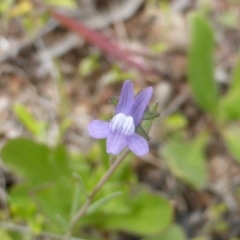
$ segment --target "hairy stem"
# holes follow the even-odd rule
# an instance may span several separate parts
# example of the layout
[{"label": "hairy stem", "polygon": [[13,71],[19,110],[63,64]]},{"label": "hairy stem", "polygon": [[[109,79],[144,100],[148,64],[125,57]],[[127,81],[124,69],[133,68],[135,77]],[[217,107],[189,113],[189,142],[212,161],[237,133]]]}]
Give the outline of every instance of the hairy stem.
[{"label": "hairy stem", "polygon": [[130,151],[128,148],[124,153],[117,158],[110,167],[108,171],[105,174],[100,180],[93,190],[89,195],[85,202],[79,210],[73,217],[70,223],[68,231],[65,237],[65,240],[70,240],[73,229],[78,220],[84,215],[91,203],[93,199],[97,193],[102,187],[109,178],[114,172],[119,165],[124,159]]}]

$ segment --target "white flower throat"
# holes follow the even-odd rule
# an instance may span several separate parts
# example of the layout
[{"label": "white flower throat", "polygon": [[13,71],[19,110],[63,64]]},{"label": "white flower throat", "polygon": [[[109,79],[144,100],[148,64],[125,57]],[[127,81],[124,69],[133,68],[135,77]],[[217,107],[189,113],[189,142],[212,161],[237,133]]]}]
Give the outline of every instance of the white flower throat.
[{"label": "white flower throat", "polygon": [[135,131],[135,127],[133,118],[122,113],[120,113],[113,117],[113,118],[110,122],[110,129],[112,133],[116,133],[127,136],[132,135]]}]

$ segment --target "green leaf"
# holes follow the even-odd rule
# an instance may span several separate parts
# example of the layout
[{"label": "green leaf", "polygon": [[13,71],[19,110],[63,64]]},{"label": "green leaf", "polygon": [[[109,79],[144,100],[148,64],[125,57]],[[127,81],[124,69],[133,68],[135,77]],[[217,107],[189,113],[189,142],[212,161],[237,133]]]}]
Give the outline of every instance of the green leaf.
[{"label": "green leaf", "polygon": [[107,148],[106,143],[106,139],[100,139],[99,142],[100,149],[101,153],[100,151],[101,157],[101,161],[106,170],[109,168],[110,162],[110,156],[107,152],[106,150]]},{"label": "green leaf", "polygon": [[[154,118],[153,118],[149,120],[144,120],[141,124],[142,127],[147,134],[148,134],[150,130],[154,120]],[[149,112],[151,112],[156,113],[158,108],[158,104],[159,105],[157,102],[153,104],[150,108]]]},{"label": "green leaf", "polygon": [[180,226],[176,225],[172,225],[165,230],[159,235],[151,237],[144,238],[143,240],[185,240],[187,239],[185,234],[183,230]]},{"label": "green leaf", "polygon": [[233,120],[238,120],[240,117],[240,69],[240,56],[239,54],[238,60],[236,64],[235,68],[233,71],[231,84],[227,93],[222,99],[221,97],[219,110],[220,112],[220,118],[223,120],[228,120],[226,121]]},{"label": "green leaf", "polygon": [[115,230],[121,230],[129,232],[136,234],[144,235],[155,234],[160,232],[164,229],[170,224],[172,220],[173,212],[171,206],[167,200],[159,195],[143,190],[139,195],[134,198],[127,200],[127,204],[129,205],[129,211],[122,214],[113,215],[109,215],[109,217],[103,218],[103,226],[108,229]]},{"label": "green leaf", "polygon": [[24,126],[29,131],[36,136],[41,137],[44,133],[45,127],[46,129],[46,124],[42,122],[36,120],[31,113],[27,110],[25,106],[20,104],[16,104],[13,106],[13,110],[15,114],[19,120]]},{"label": "green leaf", "polygon": [[137,133],[143,137],[148,141],[150,141],[150,138],[146,132],[140,124],[136,129],[135,132],[136,130],[136,134]]},{"label": "green leaf", "polygon": [[[71,175],[71,170],[68,163],[68,156],[66,150],[62,145],[55,148],[51,148],[43,144],[40,144],[27,139],[19,138],[7,142],[3,148],[1,154],[3,161],[17,173],[25,181],[22,181],[21,185],[15,185],[13,189],[11,189],[10,196],[12,204],[16,206],[16,208],[21,209],[26,208],[31,202],[38,206],[40,211],[45,213],[45,215],[52,219],[55,223],[60,224],[59,217],[66,219],[69,215],[71,207],[71,202],[74,189],[72,187],[72,182],[68,180]],[[63,192],[66,197],[58,197],[63,195]],[[60,227],[61,232],[65,230]]]},{"label": "green leaf", "polygon": [[125,71],[118,66],[117,65],[113,65],[112,67],[106,76],[107,79],[111,80],[111,82],[125,81],[127,79],[135,79],[136,77],[136,75],[134,71]]},{"label": "green leaf", "polygon": [[61,176],[67,176],[71,174],[71,172],[67,162],[67,156],[66,149],[62,146],[55,148],[51,148],[43,144],[40,144],[30,140],[22,138],[19,138],[8,141],[3,148],[1,154],[3,161],[13,169],[17,173],[31,182],[32,185],[46,182],[53,181]]},{"label": "green leaf", "polygon": [[173,114],[169,116],[165,119],[164,120],[164,124],[168,129],[175,130],[175,131],[178,130],[185,128],[187,126],[188,122],[185,116],[181,114],[177,113],[175,114]]},{"label": "green leaf", "polygon": [[222,13],[218,15],[219,22],[225,27],[230,28],[237,28],[238,24],[238,16],[237,11],[226,11],[222,12]]},{"label": "green leaf", "polygon": [[113,105],[114,106],[116,107],[117,106],[119,101],[118,97],[114,96],[111,96],[110,99],[110,101]]},{"label": "green leaf", "polygon": [[234,91],[235,89],[240,87],[240,56],[239,54],[237,62],[232,74],[232,82],[230,88],[229,92],[230,91]]},{"label": "green leaf", "polygon": [[0,230],[0,239],[3,240],[13,240],[13,238],[8,234],[6,230],[2,229],[4,230]]},{"label": "green leaf", "polygon": [[144,113],[143,120],[148,120],[156,118],[160,115],[159,114],[158,112],[151,111],[147,111]]},{"label": "green leaf", "polygon": [[222,134],[224,138],[227,148],[229,152],[232,156],[234,158],[239,162],[240,162],[240,127],[236,125],[234,126],[230,126],[222,131]]},{"label": "green leaf", "polygon": [[173,140],[167,143],[165,147],[164,146],[161,152],[168,165],[173,173],[179,178],[189,184],[193,187],[200,189],[204,187],[207,181],[207,170],[206,161],[204,153],[204,149],[206,144],[207,139],[205,134],[202,134],[195,139],[190,142],[179,141]]},{"label": "green leaf", "polygon": [[207,112],[212,114],[216,114],[218,105],[218,95],[217,88],[216,84],[214,80],[214,64],[213,60],[214,40],[213,31],[206,20],[200,15],[196,13],[192,13],[190,18],[191,38],[188,60],[188,77],[189,81],[193,94],[194,99],[201,108]]},{"label": "green leaf", "polygon": [[80,206],[80,200],[81,190],[85,191],[84,192],[84,196],[87,197],[87,193],[81,176],[75,172],[71,175],[73,175],[75,182],[74,190],[71,207],[70,216],[70,218],[71,220],[79,208]]},{"label": "green leaf", "polygon": [[79,70],[80,76],[85,77],[87,77],[92,73],[98,69],[100,65],[99,62],[99,55],[95,54],[93,54],[87,57],[82,60],[79,66]]},{"label": "green leaf", "polygon": [[122,194],[122,192],[120,191],[116,192],[115,192],[103,197],[92,204],[90,205],[87,211],[87,214],[91,214],[98,210],[100,207],[108,202]]}]

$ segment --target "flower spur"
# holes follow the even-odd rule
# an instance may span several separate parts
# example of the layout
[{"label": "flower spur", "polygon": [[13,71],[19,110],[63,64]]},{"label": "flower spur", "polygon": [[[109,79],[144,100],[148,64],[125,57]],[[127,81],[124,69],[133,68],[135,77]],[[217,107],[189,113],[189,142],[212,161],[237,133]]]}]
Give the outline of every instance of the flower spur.
[{"label": "flower spur", "polygon": [[114,115],[110,122],[99,120],[94,120],[89,123],[88,128],[89,133],[91,137],[99,139],[107,138],[107,153],[115,155],[119,154],[124,149],[127,147],[138,156],[143,156],[149,152],[149,148],[147,140],[136,132],[137,127],[138,127],[143,119],[144,113],[151,98],[153,90],[151,86],[142,91],[134,97],[134,91],[132,82],[128,80],[124,82],[118,104],[117,104]]}]

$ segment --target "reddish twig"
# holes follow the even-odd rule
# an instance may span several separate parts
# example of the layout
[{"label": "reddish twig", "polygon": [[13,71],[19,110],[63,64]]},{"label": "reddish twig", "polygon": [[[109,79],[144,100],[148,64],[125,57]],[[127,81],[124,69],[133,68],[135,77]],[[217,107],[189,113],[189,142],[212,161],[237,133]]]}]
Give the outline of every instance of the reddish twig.
[{"label": "reddish twig", "polygon": [[75,32],[85,39],[85,40],[94,45],[107,54],[112,57],[122,62],[127,66],[131,66],[136,68],[143,73],[150,74],[154,74],[154,75],[158,74],[156,70],[150,68],[138,62],[133,58],[132,58],[131,54],[126,54],[126,52],[122,50],[119,46],[104,35],[103,34],[91,29],[78,21],[70,17],[64,15],[52,9],[50,9],[50,11],[54,18],[58,20],[60,24],[71,30]]}]

